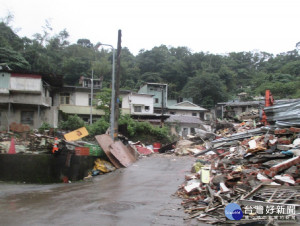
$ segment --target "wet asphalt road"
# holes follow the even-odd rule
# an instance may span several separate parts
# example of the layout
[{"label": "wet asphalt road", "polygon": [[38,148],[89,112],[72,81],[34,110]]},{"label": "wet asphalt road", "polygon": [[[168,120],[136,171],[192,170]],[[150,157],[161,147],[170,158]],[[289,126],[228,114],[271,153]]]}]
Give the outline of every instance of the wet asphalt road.
[{"label": "wet asphalt road", "polygon": [[194,158],[155,154],[150,157],[142,158],[128,168],[120,169],[105,175],[94,177],[89,181],[79,182],[68,184],[37,185],[0,183],[0,225],[110,225],[124,225],[128,226],[141,225],[195,225],[182,219],[186,216],[180,205],[181,200],[173,195],[176,191],[179,185],[183,184],[185,174],[190,171]]}]

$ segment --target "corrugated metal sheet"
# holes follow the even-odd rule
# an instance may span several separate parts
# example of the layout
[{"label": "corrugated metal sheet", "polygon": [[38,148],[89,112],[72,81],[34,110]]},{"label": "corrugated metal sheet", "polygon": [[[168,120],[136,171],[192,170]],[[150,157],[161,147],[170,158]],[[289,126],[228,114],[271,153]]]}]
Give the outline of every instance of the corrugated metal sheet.
[{"label": "corrugated metal sheet", "polygon": [[300,100],[295,100],[293,101],[287,102],[279,104],[275,104],[274,106],[264,108],[265,114],[266,112],[268,122],[275,122],[277,126],[281,127],[296,126],[300,126]]}]

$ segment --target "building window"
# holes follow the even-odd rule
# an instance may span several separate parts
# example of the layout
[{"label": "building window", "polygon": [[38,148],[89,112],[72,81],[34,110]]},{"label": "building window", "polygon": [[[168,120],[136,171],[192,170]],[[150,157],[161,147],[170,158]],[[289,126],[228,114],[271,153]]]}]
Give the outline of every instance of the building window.
[{"label": "building window", "polygon": [[182,133],[182,137],[186,137],[188,134],[188,128],[183,128]]},{"label": "building window", "polygon": [[60,93],[60,104],[70,104],[70,93]]},{"label": "building window", "polygon": [[[96,100],[96,95],[93,95],[93,105],[97,104],[96,103],[96,101],[97,101],[100,102],[98,101],[100,100]],[[91,94],[89,94],[88,97],[89,98],[88,101],[88,105],[91,106]]]},{"label": "building window", "polygon": [[[91,79],[85,79],[83,82],[83,87],[90,88],[91,88],[92,82],[91,84]],[[95,80],[94,78],[93,83],[93,88],[101,88],[101,82],[99,80]]]},{"label": "building window", "polygon": [[33,111],[22,111],[21,114],[21,124],[33,125],[33,121],[34,113]]},{"label": "building window", "polygon": [[142,106],[134,106],[134,112],[142,112]]},{"label": "building window", "polygon": [[194,135],[196,133],[195,128],[190,128],[191,134]]},{"label": "building window", "polygon": [[201,112],[200,115],[200,119],[204,120],[205,119],[204,116],[205,115],[204,112]]},{"label": "building window", "polygon": [[101,82],[99,81],[94,81],[94,88],[101,88]]},{"label": "building window", "polygon": [[90,87],[90,80],[84,80],[83,83],[83,87]]},{"label": "building window", "polygon": [[159,103],[159,99],[157,98],[155,98],[155,103]]},{"label": "building window", "polygon": [[246,107],[242,107],[242,112],[246,112],[247,107],[246,109]]},{"label": "building window", "polygon": [[192,113],[192,116],[197,116],[197,113]]},{"label": "building window", "polygon": [[147,113],[150,109],[150,106],[145,106],[145,110]]}]

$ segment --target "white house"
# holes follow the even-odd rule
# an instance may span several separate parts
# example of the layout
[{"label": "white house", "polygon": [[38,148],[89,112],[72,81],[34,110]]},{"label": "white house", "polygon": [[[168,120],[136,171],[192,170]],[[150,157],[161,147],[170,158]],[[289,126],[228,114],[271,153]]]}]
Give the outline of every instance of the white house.
[{"label": "white house", "polygon": [[168,86],[167,84],[155,83],[147,83],[140,87],[140,88],[138,92],[140,94],[145,94],[152,95],[153,100],[154,99],[153,103],[154,109],[154,113],[161,114],[159,113],[165,112],[165,110],[167,106],[168,88]]},{"label": "white house", "polygon": [[175,115],[171,115],[166,121],[166,123],[170,125],[171,129],[171,133],[175,135],[179,135],[180,136],[185,137],[188,135],[192,135],[196,133],[196,129],[200,128],[200,125],[205,124],[197,117],[193,116]]},{"label": "white house", "polygon": [[[90,118],[90,114],[92,113],[92,117],[93,121],[95,121],[105,114],[103,110],[97,109],[96,108],[94,101],[93,102],[93,106],[91,106],[92,99],[91,98],[91,88],[85,87],[68,86],[64,86],[61,90],[56,90],[54,97],[54,106],[58,106],[59,110],[69,115],[77,115],[82,118],[85,122],[89,122]],[[93,91],[93,100],[96,100],[96,93],[100,91],[100,88],[96,87]]]},{"label": "white house", "polygon": [[210,114],[211,114],[208,110],[197,105],[187,100],[179,103],[173,103],[171,99],[170,101],[168,101],[167,113],[171,115],[186,116],[191,116],[200,118],[202,120],[210,120]]},{"label": "white house", "polygon": [[123,95],[122,96],[122,113],[124,114],[137,115],[153,115],[154,111],[154,105],[153,107],[154,102],[153,95],[147,94],[142,94],[130,92],[130,93]]}]

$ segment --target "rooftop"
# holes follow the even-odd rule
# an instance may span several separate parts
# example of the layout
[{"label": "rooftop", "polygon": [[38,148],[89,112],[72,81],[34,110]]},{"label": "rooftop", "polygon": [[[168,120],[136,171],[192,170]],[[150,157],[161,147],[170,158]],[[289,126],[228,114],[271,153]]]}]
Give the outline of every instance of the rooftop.
[{"label": "rooftop", "polygon": [[198,117],[192,116],[187,116],[175,115],[171,115],[166,121],[166,123],[174,123],[179,122],[179,123],[196,124],[203,124],[203,123]]}]

